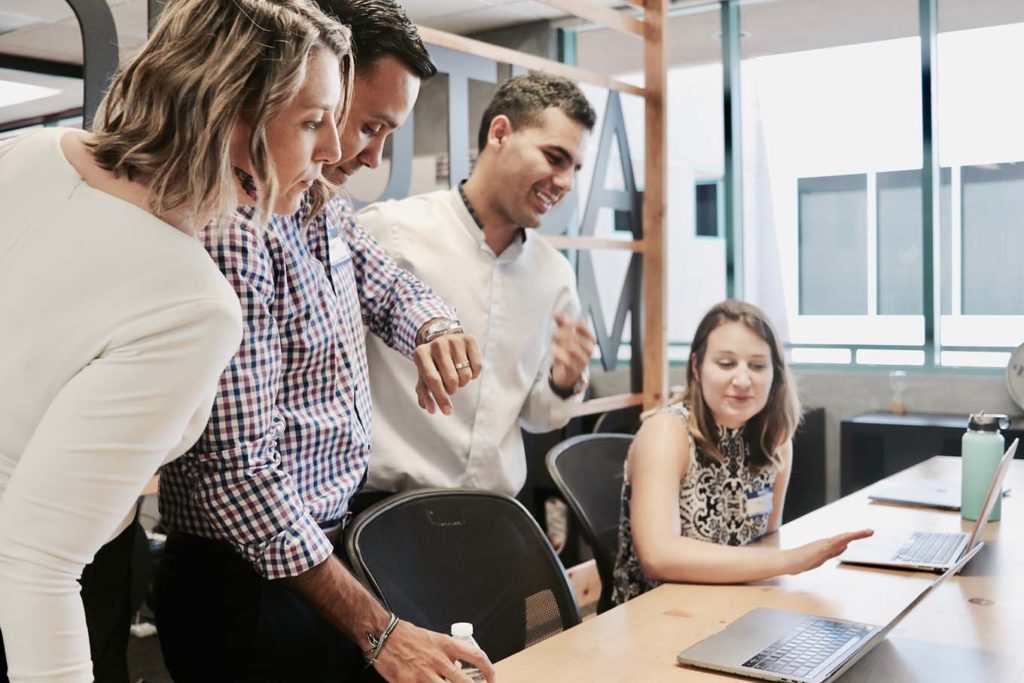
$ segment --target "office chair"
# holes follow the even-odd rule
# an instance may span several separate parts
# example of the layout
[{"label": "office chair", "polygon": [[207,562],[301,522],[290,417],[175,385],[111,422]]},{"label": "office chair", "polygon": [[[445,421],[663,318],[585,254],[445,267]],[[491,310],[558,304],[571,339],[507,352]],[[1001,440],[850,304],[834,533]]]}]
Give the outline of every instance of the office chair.
[{"label": "office chair", "polygon": [[552,478],[580,523],[582,534],[593,550],[602,585],[598,608],[599,613],[611,608],[613,572],[617,552],[621,494],[624,463],[634,436],[618,434],[591,434],[570,438],[552,449],[546,457],[546,464]]},{"label": "office chair", "polygon": [[626,408],[605,412],[598,417],[593,427],[593,434],[626,434],[633,435],[638,431],[641,423],[640,417],[642,410],[642,406],[632,406]]},{"label": "office chair", "polygon": [[473,623],[475,640],[494,662],[580,623],[580,612],[566,574],[544,533],[522,505],[510,497],[490,492],[459,489],[433,489],[403,493],[375,504],[356,517],[346,531],[344,549],[356,576],[380,597],[398,617],[434,631],[448,633],[452,622]]}]

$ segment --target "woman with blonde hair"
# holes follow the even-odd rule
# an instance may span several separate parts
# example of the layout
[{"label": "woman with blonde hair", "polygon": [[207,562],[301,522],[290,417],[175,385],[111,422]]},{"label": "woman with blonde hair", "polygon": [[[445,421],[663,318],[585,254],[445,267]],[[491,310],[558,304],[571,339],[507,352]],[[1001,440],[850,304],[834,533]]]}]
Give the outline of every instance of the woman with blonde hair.
[{"label": "woman with blonde hair", "polygon": [[755,305],[729,299],[714,306],[703,318],[694,336],[687,371],[687,387],[682,399],[645,420],[628,455],[622,494],[619,543],[612,599],[618,605],[664,582],[739,583],[808,570],[841,553],[851,541],[870,535],[868,530],[842,534],[788,550],[739,547],[779,528],[792,462],[792,439],[800,418],[800,406],[779,338],[765,315]]},{"label": "woman with blonde hair", "polygon": [[[83,567],[115,547],[103,571],[126,575],[132,540],[123,533],[142,489],[159,466],[186,451],[205,427],[219,376],[238,347],[242,327],[238,300],[196,237],[205,226],[229,219],[239,203],[253,203],[261,216],[296,211],[305,193],[323,202],[322,167],[340,160],[337,126],[349,102],[344,90],[352,69],[348,30],[303,0],[178,0],[168,3],[148,43],[114,78],[91,133],[59,129],[36,130],[0,144],[0,386],[0,585],[0,627],[10,680],[68,681],[127,680],[125,650],[128,623],[126,587],[106,575],[78,590]],[[92,618],[102,611],[121,610],[111,625]]]}]

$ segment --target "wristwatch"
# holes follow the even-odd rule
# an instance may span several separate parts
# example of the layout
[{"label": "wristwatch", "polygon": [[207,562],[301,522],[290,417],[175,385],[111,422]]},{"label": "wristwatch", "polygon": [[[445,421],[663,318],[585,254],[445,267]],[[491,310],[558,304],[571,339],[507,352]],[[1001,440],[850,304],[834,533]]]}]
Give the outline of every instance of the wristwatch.
[{"label": "wristwatch", "polygon": [[464,330],[459,321],[445,318],[437,318],[427,324],[421,332],[422,338],[419,344],[429,343],[442,336],[449,334],[462,334]]},{"label": "wristwatch", "polygon": [[589,370],[585,367],[580,376],[571,388],[562,388],[555,384],[550,369],[548,377],[549,386],[555,395],[563,399],[568,399],[582,392],[586,387],[589,381]]}]

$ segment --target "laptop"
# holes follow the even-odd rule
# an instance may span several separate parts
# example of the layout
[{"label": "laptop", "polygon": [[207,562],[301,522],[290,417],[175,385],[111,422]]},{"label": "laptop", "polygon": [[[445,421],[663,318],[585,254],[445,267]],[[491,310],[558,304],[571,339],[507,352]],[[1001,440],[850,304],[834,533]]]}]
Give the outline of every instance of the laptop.
[{"label": "laptop", "polygon": [[1019,439],[1015,439],[1002,457],[994,473],[983,507],[983,512],[975,523],[972,534],[923,532],[889,534],[877,533],[871,538],[852,544],[839,558],[840,562],[894,568],[943,572],[957,562],[961,556],[978,546],[982,545],[980,538],[986,526],[993,507],[1001,495],[1001,486],[1018,446]]},{"label": "laptop", "polygon": [[679,653],[677,658],[678,664],[766,680],[799,683],[824,683],[837,679],[886,637],[889,632],[932,591],[958,572],[981,548],[977,545],[937,578],[898,614],[883,626],[867,624],[769,608],[757,608],[748,612],[718,633]]},{"label": "laptop", "polygon": [[885,484],[874,487],[868,497],[872,502],[893,503],[935,508],[954,511],[959,511],[961,506],[961,495],[959,482],[951,482],[921,486],[914,486],[898,484]]},{"label": "laptop", "polygon": [[[923,486],[892,483],[881,483],[873,487],[868,497],[872,502],[888,504],[895,504],[934,508],[953,511],[959,511],[961,507],[961,497],[960,482],[958,481],[942,482]],[[1011,489],[1003,488],[1003,497],[1009,495]]]}]

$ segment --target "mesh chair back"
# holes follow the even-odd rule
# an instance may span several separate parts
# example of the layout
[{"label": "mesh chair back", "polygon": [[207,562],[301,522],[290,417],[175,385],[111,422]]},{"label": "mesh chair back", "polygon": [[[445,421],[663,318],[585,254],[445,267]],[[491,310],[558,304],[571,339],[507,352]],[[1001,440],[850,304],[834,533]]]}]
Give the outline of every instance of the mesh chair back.
[{"label": "mesh chair back", "polygon": [[602,587],[598,608],[599,613],[610,608],[614,565],[617,552],[621,494],[624,465],[633,436],[619,434],[590,434],[571,438],[558,445],[548,453],[546,460],[549,473],[579,521],[584,538],[593,549]]},{"label": "mesh chair back", "polygon": [[580,612],[565,572],[547,538],[523,506],[509,496],[474,490],[442,489],[408,492],[384,500],[362,512],[346,530],[345,549],[354,571],[401,618],[431,630],[448,633],[452,623],[463,621],[474,624],[474,638],[493,661],[498,661],[580,622]]}]

